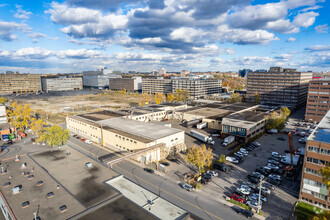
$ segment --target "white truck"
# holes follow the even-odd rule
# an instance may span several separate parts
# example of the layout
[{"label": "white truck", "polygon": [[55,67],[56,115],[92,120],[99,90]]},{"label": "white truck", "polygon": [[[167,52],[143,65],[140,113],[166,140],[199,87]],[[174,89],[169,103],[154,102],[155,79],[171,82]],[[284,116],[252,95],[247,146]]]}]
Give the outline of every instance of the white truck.
[{"label": "white truck", "polygon": [[207,122],[203,122],[205,123],[200,123],[196,125],[197,129],[202,129],[207,127]]},{"label": "white truck", "polygon": [[271,134],[277,134],[278,132],[278,130],[276,129],[272,129],[268,130],[268,133]]},{"label": "white truck", "polygon": [[229,136],[225,138],[223,144],[224,147],[228,146],[230,144],[235,141],[235,137],[233,136]]},{"label": "white truck", "polygon": [[212,137],[210,137],[199,132],[194,130],[191,130],[189,134],[195,138],[204,142],[210,144],[214,145],[215,143],[215,141],[213,141]]}]

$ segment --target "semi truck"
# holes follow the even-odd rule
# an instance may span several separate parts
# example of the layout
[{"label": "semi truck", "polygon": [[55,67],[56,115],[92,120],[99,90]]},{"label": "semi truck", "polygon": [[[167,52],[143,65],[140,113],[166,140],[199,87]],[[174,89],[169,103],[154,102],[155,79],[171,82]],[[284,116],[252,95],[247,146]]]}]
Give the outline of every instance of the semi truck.
[{"label": "semi truck", "polygon": [[215,143],[215,141],[211,138],[213,137],[210,137],[199,132],[194,130],[191,130],[189,134],[195,138],[204,142],[210,144],[214,145]]},{"label": "semi truck", "polygon": [[203,122],[205,123],[200,123],[196,125],[197,129],[202,129],[207,127],[207,122]]},{"label": "semi truck", "polygon": [[235,141],[235,137],[233,136],[229,136],[225,138],[223,144],[224,148],[225,147],[234,142]]}]

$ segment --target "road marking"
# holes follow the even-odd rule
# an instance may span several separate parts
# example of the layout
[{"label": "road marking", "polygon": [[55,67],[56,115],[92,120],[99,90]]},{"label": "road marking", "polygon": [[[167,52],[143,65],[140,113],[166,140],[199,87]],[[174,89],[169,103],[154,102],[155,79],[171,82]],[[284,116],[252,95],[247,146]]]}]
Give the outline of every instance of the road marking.
[{"label": "road marking", "polygon": [[156,188],[157,189],[159,189],[164,192],[190,205],[210,215],[211,215],[216,218],[222,220],[221,218],[203,209],[185,200],[167,191],[149,182],[144,179],[137,176],[136,176],[130,172],[122,168],[115,164],[114,166],[115,166],[127,173],[130,174],[146,183]]}]

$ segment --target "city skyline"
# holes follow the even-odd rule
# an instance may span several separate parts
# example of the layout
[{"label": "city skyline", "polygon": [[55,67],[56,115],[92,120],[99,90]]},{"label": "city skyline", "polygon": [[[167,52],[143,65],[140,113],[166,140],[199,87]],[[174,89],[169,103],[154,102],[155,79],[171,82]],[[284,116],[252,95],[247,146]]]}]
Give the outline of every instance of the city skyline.
[{"label": "city skyline", "polygon": [[254,69],[267,69],[271,66],[281,66],[291,68],[296,68],[300,71],[329,71],[330,62],[329,23],[329,4],[321,0],[259,1],[226,1],[216,0],[203,2],[194,0],[178,1],[171,0],[161,1],[154,0],[128,1],[84,0],[16,2],[5,0],[0,5],[0,72],[11,71],[38,73],[78,72],[97,69],[105,66],[111,69],[125,71],[133,70],[150,72],[154,69],[164,68],[170,72],[185,69],[195,71],[237,71],[244,68]]}]

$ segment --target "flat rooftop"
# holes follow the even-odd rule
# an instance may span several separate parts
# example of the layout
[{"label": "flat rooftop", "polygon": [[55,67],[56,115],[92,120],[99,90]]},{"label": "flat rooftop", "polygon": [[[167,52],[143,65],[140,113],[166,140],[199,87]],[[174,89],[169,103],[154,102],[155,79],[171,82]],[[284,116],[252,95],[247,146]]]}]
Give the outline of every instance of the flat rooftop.
[{"label": "flat rooftop", "polygon": [[[139,206],[148,211],[155,216],[160,219],[164,219],[171,220],[180,219],[188,213],[186,211],[163,199],[157,195],[145,189],[121,176],[105,182],[116,189],[120,192],[126,197],[135,203]],[[149,201],[154,202],[151,206]]]},{"label": "flat rooftop", "polygon": [[327,113],[319,123],[314,130],[310,135],[308,138],[308,140],[322,142],[326,143],[330,143],[330,109]]},{"label": "flat rooftop", "polygon": [[264,117],[268,115],[267,114],[263,112],[253,111],[245,111],[235,114],[229,115],[224,118],[229,119],[233,119],[242,121],[257,122],[258,122],[262,120],[266,118]]},{"label": "flat rooftop", "polygon": [[[140,136],[139,137],[143,138],[149,142],[152,141],[171,135],[181,132],[182,132],[182,130],[171,128],[156,124],[151,123],[147,123],[129,119],[121,118],[112,118],[114,119],[110,119],[99,121],[98,123],[103,125],[101,126],[106,126],[105,129],[111,129],[115,131],[116,132],[125,132],[126,134],[133,135],[134,135],[134,137]],[[133,136],[132,139],[134,139]]]},{"label": "flat rooftop", "polygon": [[[21,156],[19,161],[17,161],[13,158],[2,160],[3,167],[7,170],[7,174],[0,175],[1,191],[8,203],[17,219],[33,219],[33,213],[38,210],[38,216],[42,219],[53,219],[57,220],[66,219],[86,209],[69,191],[68,191],[62,187],[56,188],[59,184],[42,168],[32,160],[29,156],[25,155],[26,156]],[[14,187],[21,185],[21,191],[17,194],[13,194],[12,190]],[[59,209],[63,205],[67,205],[67,211],[61,213]],[[22,203],[27,201],[29,202],[29,206],[22,208]],[[53,195],[51,198],[47,198],[47,194],[53,191]],[[37,182],[43,181],[43,185],[37,187]],[[10,182],[9,187],[4,187],[3,183]],[[27,167],[22,169],[22,164],[26,163]],[[21,174],[25,172],[30,172],[29,175],[23,175]],[[30,181],[28,176],[33,175],[33,177]]]},{"label": "flat rooftop", "polygon": [[109,111],[103,110],[105,111],[99,111],[95,112],[87,113],[76,115],[77,116],[85,119],[94,121],[95,122],[102,120],[113,118],[125,116],[125,114],[120,112]]}]

